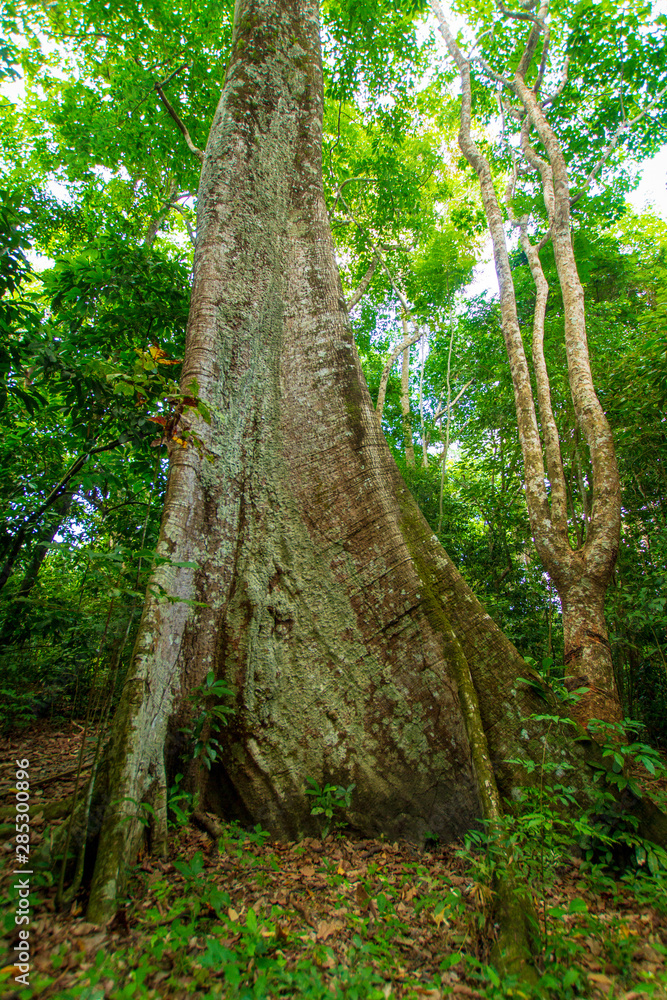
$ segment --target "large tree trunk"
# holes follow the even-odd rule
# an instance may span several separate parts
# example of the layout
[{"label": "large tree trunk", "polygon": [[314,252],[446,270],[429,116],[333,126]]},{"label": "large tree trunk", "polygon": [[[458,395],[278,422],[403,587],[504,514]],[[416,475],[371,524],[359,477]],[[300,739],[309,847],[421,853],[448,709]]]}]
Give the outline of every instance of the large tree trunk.
[{"label": "large tree trunk", "polygon": [[224,753],[200,783],[204,806],[253,819],[280,836],[315,830],[305,790],[306,778],[357,785],[348,818],[359,830],[421,840],[427,832],[449,838],[459,835],[482,814],[467,732],[479,724],[461,712],[460,679],[471,677],[501,794],[512,789],[507,757],[543,756],[538,724],[524,721],[532,706],[516,689],[516,677],[528,668],[473,596],[431,532],[399,475],[376,419],[354,346],[334,256],[321,179],[322,89],[317,0],[237,0],[232,54],[221,101],[210,134],[201,179],[193,293],[183,377],[184,390],[196,378],[199,394],[211,406],[212,425],[196,424],[201,446],[174,450],[158,549],[173,561],[158,568],[148,592],[132,665],[121,699],[105,764],[108,786],[88,918],[99,922],[110,914],[124,873],[142,834],[137,812],[144,801],[154,806],[153,848],[165,846],[165,741],[187,717],[184,698],[212,670],[235,690],[235,717],[223,735]]}]

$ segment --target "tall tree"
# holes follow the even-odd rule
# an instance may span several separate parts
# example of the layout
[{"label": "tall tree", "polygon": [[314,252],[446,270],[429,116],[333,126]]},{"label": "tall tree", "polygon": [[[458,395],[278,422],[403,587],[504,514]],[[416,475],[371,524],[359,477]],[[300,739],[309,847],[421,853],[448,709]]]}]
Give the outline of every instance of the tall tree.
[{"label": "tall tree", "polygon": [[158,550],[165,558],[150,584],[133,660],[116,717],[100,790],[103,814],[88,916],[96,921],[108,916],[143,831],[140,806],[151,804],[153,848],[165,847],[168,754],[179,749],[178,726],[187,726],[187,696],[212,672],[235,690],[235,720],[226,732],[224,757],[198,776],[202,805],[258,821],[278,835],[311,828],[305,777],[357,784],[350,819],[360,830],[421,838],[426,830],[452,838],[479,816],[498,817],[499,801],[490,760],[505,793],[513,786],[508,757],[543,754],[538,723],[520,722],[530,711],[530,694],[517,694],[516,676],[528,668],[475,599],[432,534],[396,470],[361,374],[334,257],[321,178],[322,87],[318,4],[313,0],[237,0],[232,54],[202,167],[192,301],[182,383],[196,382],[212,418],[195,426],[200,446],[174,449]]},{"label": "tall tree", "polygon": [[[591,717],[616,722],[621,714],[614,677],[608,632],[604,614],[604,598],[617,556],[620,530],[620,481],[611,429],[595,392],[588,350],[583,290],[573,251],[571,205],[579,200],[630,123],[624,113],[610,141],[574,196],[563,144],[548,116],[568,80],[569,55],[564,56],[561,81],[555,86],[549,1],[514,12],[499,4],[496,12],[483,11],[490,52],[471,59],[465,56],[448,25],[445,11],[439,0],[431,0],[445,40],[460,73],[462,88],[460,147],[479,177],[483,203],[492,239],[500,293],[503,334],[510,363],[524,467],[527,504],[536,548],[557,589],[562,603],[566,670],[574,685],[587,684],[589,691],[578,704],[577,716],[584,725]],[[570,388],[577,422],[591,456],[593,501],[584,537],[571,541],[565,475],[544,352],[545,317],[549,290],[539,252],[549,240],[553,249],[564,312],[564,338]],[[515,122],[519,149],[508,143],[512,170],[506,200],[509,219],[516,227],[535,285],[532,355],[541,430],[540,434],[529,365],[524,348],[503,212],[496,190],[490,162],[473,135],[473,63],[480,64],[483,76],[497,89],[503,121]],[[546,233],[536,241],[526,192],[517,192],[519,178],[527,175],[539,186],[546,211]],[[523,38],[501,29],[508,23],[523,30]],[[555,87],[546,97],[541,92],[546,79]],[[622,72],[620,105],[623,109],[625,79]],[[642,119],[647,109],[635,115],[633,121]],[[517,211],[515,197],[524,195]]]}]

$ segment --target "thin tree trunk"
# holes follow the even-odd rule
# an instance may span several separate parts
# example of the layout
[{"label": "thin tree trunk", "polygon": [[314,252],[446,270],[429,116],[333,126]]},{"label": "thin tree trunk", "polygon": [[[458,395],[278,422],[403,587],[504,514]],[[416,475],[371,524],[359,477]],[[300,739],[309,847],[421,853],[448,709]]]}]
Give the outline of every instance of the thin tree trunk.
[{"label": "thin tree trunk", "polygon": [[429,437],[426,429],[424,411],[424,379],[425,355],[424,342],[420,341],[420,370],[419,393],[419,405],[422,453],[422,467],[428,469],[429,465],[428,458],[428,451]]},{"label": "thin tree trunk", "polygon": [[[410,412],[409,380],[410,372],[410,351],[408,347],[403,353],[402,357],[401,378],[401,403],[403,419],[403,428],[406,462],[409,467],[415,468],[415,457],[412,424]],[[408,337],[407,321],[404,316],[402,319],[403,325],[404,339]]]},{"label": "thin tree trunk", "polygon": [[381,375],[376,407],[376,420],[381,427],[387,385],[394,363],[400,354],[407,350],[415,343],[419,342],[424,335],[424,331],[417,328],[414,333],[404,337],[401,341],[393,350],[389,360],[385,366]]},{"label": "thin tree trunk", "polygon": [[[521,221],[521,244],[528,258],[537,293],[533,332],[533,356],[550,488],[546,488],[544,460],[528,365],[523,345],[503,219],[494,186],[489,162],[473,139],[471,67],[451,33],[439,0],[430,0],[445,41],[461,75],[463,97],[459,143],[464,154],[478,174],[484,208],[492,238],[499,285],[503,333],[510,364],[524,468],[527,505],[536,549],[562,600],[567,675],[591,691],[581,698],[573,713],[583,725],[604,707],[604,719],[615,723],[621,716],[604,619],[600,620],[599,595],[603,597],[617,556],[620,528],[620,484],[611,432],[594,390],[587,347],[583,293],[572,248],[568,175],[563,153],[534,91],[524,83],[548,14],[548,2],[542,1],[512,83],[513,92],[522,101],[527,118],[521,130],[521,148],[528,163],[540,174],[564,306],[568,376],[577,419],[590,448],[593,472],[593,506],[585,542],[574,552],[570,546],[567,519],[567,493],[543,350],[544,320],[548,289],[537,251],[528,240],[526,219]],[[545,161],[536,154],[529,141],[531,127],[536,130],[549,158]]]},{"label": "thin tree trunk", "polygon": [[45,512],[53,507],[63,495],[66,495],[68,486],[73,479],[76,484],[76,477],[91,456],[115,449],[121,444],[118,439],[107,444],[93,447],[75,460],[70,468],[41,504],[29,515],[15,533],[11,543],[8,547],[5,562],[0,572],[0,590],[2,590],[13,572],[15,565],[23,546],[37,526]]},{"label": "thin tree trunk", "polygon": [[[439,509],[438,532],[442,531],[444,495],[447,462],[450,443],[451,415],[452,408],[451,391],[451,359],[453,347],[454,331],[452,312],[450,307],[449,317],[450,335],[447,364],[446,387],[447,402],[446,405],[446,428],[443,444],[441,477],[439,495]],[[440,423],[441,437],[442,435],[442,419]]]}]

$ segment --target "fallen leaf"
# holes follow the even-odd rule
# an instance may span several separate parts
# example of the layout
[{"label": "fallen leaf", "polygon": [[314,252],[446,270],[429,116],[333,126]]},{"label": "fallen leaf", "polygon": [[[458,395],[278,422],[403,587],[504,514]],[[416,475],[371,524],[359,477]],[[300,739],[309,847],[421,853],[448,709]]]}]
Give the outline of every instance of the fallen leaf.
[{"label": "fallen leaf", "polygon": [[83,921],[80,923],[76,924],[71,927],[70,932],[71,936],[79,937],[91,934],[93,932],[99,932],[99,925]]},{"label": "fallen leaf", "polygon": [[362,885],[358,885],[356,888],[355,894],[357,905],[362,909],[367,908],[371,900],[371,897]]},{"label": "fallen leaf", "polygon": [[636,950],[633,957],[637,960],[642,958],[650,962],[660,964],[664,962],[664,957],[652,948],[650,944],[644,943]]},{"label": "fallen leaf", "polygon": [[340,921],[322,921],[317,923],[316,932],[316,939],[319,941],[324,941],[333,934],[342,929],[343,925]]},{"label": "fallen leaf", "polygon": [[87,951],[99,949],[102,943],[107,937],[106,931],[101,931],[101,932],[87,936],[82,939],[82,943]]},{"label": "fallen leaf", "polygon": [[597,958],[602,952],[602,948],[599,941],[589,936],[585,940],[586,945],[587,945],[590,952]]}]

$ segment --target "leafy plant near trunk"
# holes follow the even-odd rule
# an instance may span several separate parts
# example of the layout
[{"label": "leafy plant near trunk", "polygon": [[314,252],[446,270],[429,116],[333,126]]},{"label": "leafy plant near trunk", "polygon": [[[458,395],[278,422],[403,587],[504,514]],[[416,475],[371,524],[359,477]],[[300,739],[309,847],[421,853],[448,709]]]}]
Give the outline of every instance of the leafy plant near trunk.
[{"label": "leafy plant near trunk", "polygon": [[307,782],[310,787],[306,787],[305,794],[311,797],[314,803],[311,809],[311,816],[323,816],[322,836],[326,838],[332,827],[339,829],[346,825],[342,814],[344,810],[350,808],[352,801],[352,793],[355,787],[354,783],[346,787],[327,784],[321,787],[315,779],[308,777]]},{"label": "leafy plant near trunk", "polygon": [[195,808],[196,800],[196,796],[191,792],[187,792],[181,787],[181,783],[184,777],[182,773],[177,773],[174,779],[174,783],[169,790],[167,801],[167,806],[170,817],[172,816],[177,825],[182,826],[188,823],[191,815]]},{"label": "leafy plant near trunk", "polygon": [[[476,994],[485,1000],[573,1000],[586,995],[598,1000],[605,994],[621,997],[632,989],[661,998],[667,977],[663,971],[637,967],[636,952],[645,945],[637,932],[649,930],[651,954],[659,959],[667,950],[643,916],[655,907],[664,913],[664,880],[637,875],[633,889],[592,868],[567,879],[567,895],[558,896],[558,882],[546,881],[544,899],[548,929],[537,985],[530,987],[490,963],[485,943],[492,932],[488,921],[489,893],[480,892],[486,855],[473,845],[457,857],[445,851],[421,853],[410,847],[365,840],[265,844],[265,831],[246,832],[232,823],[221,833],[220,854],[204,851],[191,840],[183,842],[168,877],[162,867],[145,863],[134,872],[129,897],[121,902],[131,935],[111,931],[100,946],[98,930],[91,935],[73,936],[71,920],[65,917],[60,938],[48,940],[49,963],[38,962],[31,985],[38,996],[93,1000],[110,991],[124,1000],[181,993],[218,1000],[241,1000],[298,997],[307,1000],[385,1000],[389,992],[399,1000]],[[3,897],[5,930],[13,927],[11,899]],[[40,892],[39,906],[48,903],[48,888]],[[0,972],[0,983],[12,974],[12,966]],[[604,891],[607,902],[603,908],[595,904]],[[55,917],[43,933],[50,935]]]},{"label": "leafy plant near trunk", "polygon": [[[584,915],[592,933],[599,934],[599,926],[583,899],[575,898],[566,907],[550,905],[548,901],[563,868],[573,856],[582,858],[582,893],[585,889],[587,877],[608,890],[616,886],[612,874],[641,884],[644,866],[662,885],[667,869],[667,851],[640,835],[638,819],[620,795],[627,789],[639,797],[646,792],[637,784],[639,768],[649,778],[665,778],[667,770],[658,752],[638,740],[628,743],[628,734],[641,730],[640,725],[628,719],[623,725],[592,720],[589,727],[601,735],[601,758],[612,765],[597,764],[587,808],[582,807],[575,789],[567,780],[573,769],[566,761],[549,760],[545,754],[541,762],[516,759],[507,762],[525,769],[528,780],[503,815],[491,822],[485,819],[482,830],[470,831],[458,856],[465,858],[475,878],[476,893],[490,911],[494,883],[511,884],[509,876],[518,867],[538,901],[539,924],[534,929],[540,947],[533,952],[541,975],[538,988],[565,997],[577,997],[586,982],[579,964],[580,945],[567,939],[562,920],[576,914]],[[572,725],[571,720],[557,715],[532,716],[553,726]],[[616,955],[614,964],[630,969],[631,945]],[[497,971],[480,968],[480,976],[499,986]],[[554,965],[561,966],[557,975],[553,974]],[[657,791],[657,799],[661,801],[665,794]],[[577,700],[571,693],[567,700]]]},{"label": "leafy plant near trunk", "polygon": [[232,698],[234,693],[223,680],[216,680],[212,669],[207,675],[204,682],[192,691],[188,697],[200,711],[190,726],[181,728],[181,732],[192,741],[192,756],[195,761],[200,761],[209,771],[212,764],[217,760],[222,748],[220,743],[213,734],[217,734],[221,728],[225,727],[230,716],[234,714],[234,709],[228,705],[224,704],[224,700]]}]

